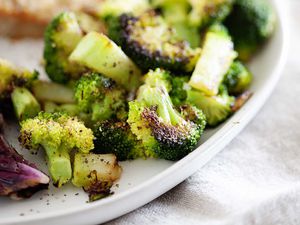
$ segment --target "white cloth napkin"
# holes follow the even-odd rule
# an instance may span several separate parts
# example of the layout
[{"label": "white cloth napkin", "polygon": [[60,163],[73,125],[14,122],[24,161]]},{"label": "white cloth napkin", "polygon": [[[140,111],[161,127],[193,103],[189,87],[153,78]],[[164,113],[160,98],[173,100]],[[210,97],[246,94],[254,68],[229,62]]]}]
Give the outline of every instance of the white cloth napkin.
[{"label": "white cloth napkin", "polygon": [[213,224],[232,225],[238,224],[243,225],[253,224],[262,225],[276,224],[281,225],[300,225],[300,29],[300,1],[293,0],[291,4],[291,22],[292,38],[288,64],[286,65],[284,73],[274,93],[259,114],[241,134],[216,157],[194,175],[172,190],[151,203],[127,215],[108,223],[110,225],[142,225],[158,224],[173,225],[178,224],[201,225]]}]

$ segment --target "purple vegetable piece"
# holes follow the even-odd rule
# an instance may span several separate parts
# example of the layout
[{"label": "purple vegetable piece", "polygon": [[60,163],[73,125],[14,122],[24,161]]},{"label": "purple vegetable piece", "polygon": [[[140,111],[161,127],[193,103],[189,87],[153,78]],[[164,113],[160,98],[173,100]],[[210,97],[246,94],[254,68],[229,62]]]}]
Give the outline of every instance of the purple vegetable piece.
[{"label": "purple vegetable piece", "polygon": [[47,189],[50,180],[48,176],[42,172],[38,170],[35,165],[27,161],[12,147],[8,143],[5,139],[2,132],[3,126],[3,118],[0,113],[0,176],[0,196],[9,196],[14,199],[27,198],[31,196],[36,192],[43,189]]}]

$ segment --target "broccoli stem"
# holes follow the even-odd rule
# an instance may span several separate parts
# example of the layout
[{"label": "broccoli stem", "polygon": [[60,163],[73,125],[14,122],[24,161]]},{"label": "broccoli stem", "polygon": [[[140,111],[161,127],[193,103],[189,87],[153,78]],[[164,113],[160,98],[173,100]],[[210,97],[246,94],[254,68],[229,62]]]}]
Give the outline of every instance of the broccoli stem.
[{"label": "broccoli stem", "polygon": [[35,96],[40,102],[44,102],[48,101],[53,102],[59,104],[71,104],[75,103],[74,94],[73,90],[70,88],[66,86],[60,84],[42,81],[38,81],[34,82],[32,87],[32,91]]},{"label": "broccoli stem", "polygon": [[36,116],[41,110],[41,108],[39,104],[33,95],[25,88],[15,88],[11,95],[11,97],[15,113],[18,120],[21,121],[25,119],[32,118]]},{"label": "broccoli stem", "polygon": [[168,123],[174,125],[182,124],[184,122],[183,120],[173,107],[173,105],[167,91],[165,87],[155,88],[150,88],[146,86],[142,91],[141,96],[142,94],[142,99],[145,101],[148,106],[158,106],[157,111],[158,115],[162,118],[165,123]]},{"label": "broccoli stem", "polygon": [[72,170],[69,152],[68,150],[64,149],[64,147],[61,147],[61,149],[57,149],[47,145],[43,145],[44,148],[48,159],[48,164],[49,171],[53,180],[53,184],[57,187],[60,187],[71,179],[72,175]]},{"label": "broccoli stem", "polygon": [[141,72],[139,69],[132,61],[122,50],[122,49],[107,37],[105,35],[94,32],[90,32],[80,42],[72,53],[69,58],[70,61],[75,62],[90,69],[100,73],[114,80],[119,84],[122,85],[129,91],[138,87],[140,83]]}]

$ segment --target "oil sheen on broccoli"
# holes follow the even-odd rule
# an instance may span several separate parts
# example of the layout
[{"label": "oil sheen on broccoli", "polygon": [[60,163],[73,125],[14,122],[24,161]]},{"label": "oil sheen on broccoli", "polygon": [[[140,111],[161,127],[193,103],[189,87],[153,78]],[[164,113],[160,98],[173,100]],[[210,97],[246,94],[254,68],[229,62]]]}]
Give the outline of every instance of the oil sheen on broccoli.
[{"label": "oil sheen on broccoli", "polygon": [[145,156],[170,160],[178,160],[185,156],[194,150],[200,138],[206,123],[205,117],[201,110],[191,106],[180,107],[179,112],[175,109],[168,93],[167,82],[162,77],[159,69],[154,72],[150,71],[145,81],[145,84],[141,86],[138,92],[136,100],[129,103],[129,111],[128,122],[131,128],[131,130],[136,136],[138,140],[142,141]]},{"label": "oil sheen on broccoli", "polygon": [[276,25],[276,18],[275,13],[269,2],[266,0],[236,0],[233,7],[233,11],[225,21],[225,25],[228,27],[229,31],[233,38],[235,45],[236,49],[239,54],[239,58],[245,61],[250,59],[251,57],[258,49],[273,33],[275,29]]},{"label": "oil sheen on broccoli", "polygon": [[163,19],[160,15],[153,11],[150,11],[138,17],[136,17],[126,14],[121,15],[119,19],[119,26],[115,28],[120,30],[118,32],[119,39],[114,41],[120,44],[122,48],[125,52],[142,70],[147,71],[150,69],[162,68],[173,71],[177,73],[184,72],[191,72],[194,68],[200,53],[200,49],[195,49],[191,48],[188,42],[181,39],[176,34],[175,30],[170,27]]},{"label": "oil sheen on broccoli", "polygon": [[114,118],[126,118],[126,109],[127,105],[126,96],[126,90],[116,84],[112,79],[104,77],[101,74],[95,73],[84,74],[77,83],[75,89],[75,98],[78,104],[80,110],[85,113],[90,114],[91,120],[95,122],[109,119]]},{"label": "oil sheen on broccoli", "polygon": [[22,122],[19,140],[22,146],[28,149],[37,149],[41,146],[43,147],[46,153],[48,162],[49,171],[55,186],[59,187],[68,182],[72,176],[72,171],[70,157],[70,153],[72,150],[76,150],[82,153],[89,153],[90,150],[94,148],[93,141],[94,137],[92,131],[84,126],[84,124],[75,117],[71,117],[61,113],[47,113],[41,112],[38,116],[32,119],[28,119]]}]

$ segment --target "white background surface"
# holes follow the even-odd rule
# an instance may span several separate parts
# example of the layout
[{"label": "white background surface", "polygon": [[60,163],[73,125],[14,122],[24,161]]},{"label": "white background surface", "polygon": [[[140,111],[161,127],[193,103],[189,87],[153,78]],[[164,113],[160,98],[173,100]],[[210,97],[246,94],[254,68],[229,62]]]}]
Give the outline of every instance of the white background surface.
[{"label": "white background surface", "polygon": [[216,157],[189,179],[158,199],[135,211],[111,222],[107,225],[173,224],[195,224],[199,225],[206,224],[256,224],[260,225],[277,224],[292,225],[300,224],[299,212],[300,208],[300,56],[300,0],[290,0],[291,45],[289,59],[280,82],[272,96],[258,115],[243,132]]}]

